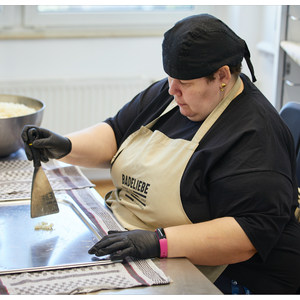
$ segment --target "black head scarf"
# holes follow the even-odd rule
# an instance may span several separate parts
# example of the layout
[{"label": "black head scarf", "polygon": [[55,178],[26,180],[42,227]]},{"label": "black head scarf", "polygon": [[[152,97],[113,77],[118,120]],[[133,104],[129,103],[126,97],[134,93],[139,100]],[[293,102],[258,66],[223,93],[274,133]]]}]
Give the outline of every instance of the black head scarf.
[{"label": "black head scarf", "polygon": [[169,30],[165,33],[162,47],[163,49],[163,66],[166,73],[173,78],[185,80],[189,80],[204,77],[212,74],[224,65],[234,66],[240,64],[244,57],[252,76],[252,82],[256,81],[252,64],[250,60],[250,53],[245,41],[239,37],[225,24],[220,20],[208,14],[201,14],[188,17],[178,22]]}]

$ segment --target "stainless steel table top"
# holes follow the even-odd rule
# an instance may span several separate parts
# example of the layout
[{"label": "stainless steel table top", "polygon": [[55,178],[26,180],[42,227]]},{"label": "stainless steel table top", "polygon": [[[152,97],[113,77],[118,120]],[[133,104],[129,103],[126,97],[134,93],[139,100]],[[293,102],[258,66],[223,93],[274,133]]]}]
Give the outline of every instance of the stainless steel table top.
[{"label": "stainless steel table top", "polygon": [[[0,201],[0,274],[20,273],[25,272],[78,267],[104,263],[104,260],[100,261],[97,257],[88,254],[88,250],[101,238],[93,225],[71,198],[67,195],[59,195],[57,199],[60,210],[60,214],[54,214],[32,219],[30,216],[30,200],[26,199],[13,201]],[[52,230],[36,230],[35,227],[39,222],[43,222],[54,225]],[[108,258],[105,262],[111,262]]]}]

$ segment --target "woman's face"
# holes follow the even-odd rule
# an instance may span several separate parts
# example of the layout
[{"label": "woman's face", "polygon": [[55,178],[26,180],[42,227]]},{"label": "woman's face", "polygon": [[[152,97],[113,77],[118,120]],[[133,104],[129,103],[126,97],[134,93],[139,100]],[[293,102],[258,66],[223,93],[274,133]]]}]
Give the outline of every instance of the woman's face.
[{"label": "woman's face", "polygon": [[174,96],[175,100],[180,108],[180,113],[185,116],[192,121],[203,121],[212,111],[220,102],[223,98],[224,94],[220,89],[220,82],[216,79],[213,81],[208,82],[208,81],[205,77],[191,80],[180,80],[168,77],[169,85],[169,94]]}]

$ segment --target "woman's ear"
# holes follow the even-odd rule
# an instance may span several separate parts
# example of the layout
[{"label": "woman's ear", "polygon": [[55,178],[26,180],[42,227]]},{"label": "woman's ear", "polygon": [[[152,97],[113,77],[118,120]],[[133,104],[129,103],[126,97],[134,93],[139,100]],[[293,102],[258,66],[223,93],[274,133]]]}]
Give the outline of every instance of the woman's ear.
[{"label": "woman's ear", "polygon": [[222,82],[226,84],[230,81],[231,77],[231,75],[229,67],[226,65],[222,67],[216,72],[216,77]]}]

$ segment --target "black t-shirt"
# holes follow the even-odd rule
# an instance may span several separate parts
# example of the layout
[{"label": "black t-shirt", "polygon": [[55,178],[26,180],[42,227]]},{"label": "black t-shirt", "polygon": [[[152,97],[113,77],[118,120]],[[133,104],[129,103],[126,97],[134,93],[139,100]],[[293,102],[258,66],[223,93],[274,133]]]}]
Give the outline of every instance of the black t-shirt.
[{"label": "black t-shirt", "polygon": [[[189,162],[183,175],[180,186],[182,205],[191,222],[196,223],[227,216],[234,217],[243,229],[258,252],[248,261],[228,266],[223,273],[243,284],[256,293],[290,293],[294,282],[300,283],[300,226],[293,216],[297,203],[297,184],[295,172],[295,157],[293,139],[287,127],[275,109],[243,73],[241,77],[244,83],[244,91],[235,98],[203,138]],[[115,117],[105,120],[114,130],[118,148],[129,135],[159,116],[173,99],[168,93],[168,80],[164,79],[154,84],[139,94],[122,108]],[[203,122],[193,122],[181,114],[178,106],[159,119],[152,129],[161,131],[170,138],[191,140]],[[291,275],[293,268],[298,275]],[[173,171],[166,169],[166,174]]]}]

